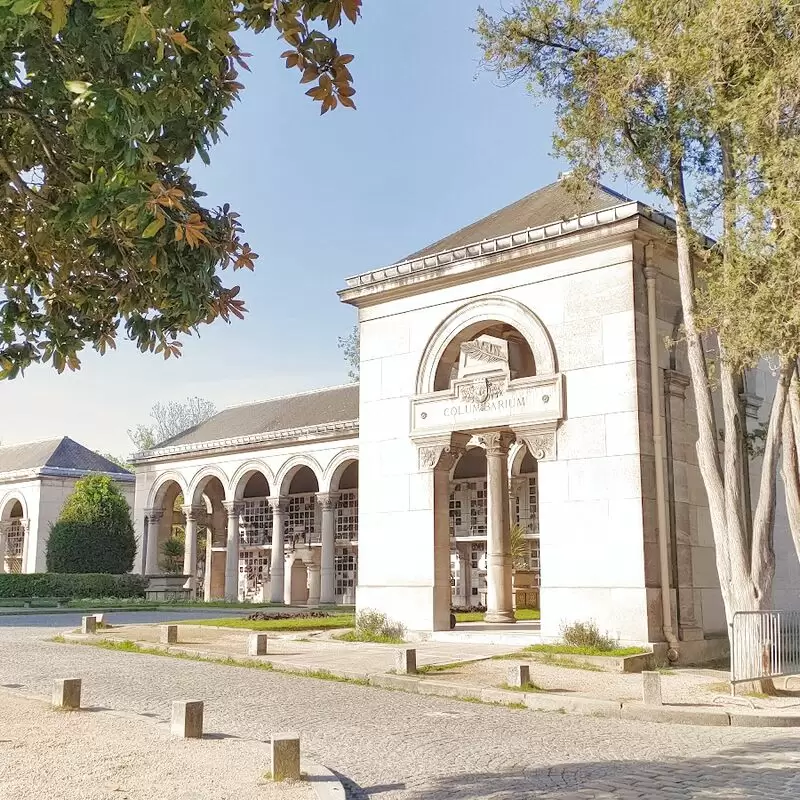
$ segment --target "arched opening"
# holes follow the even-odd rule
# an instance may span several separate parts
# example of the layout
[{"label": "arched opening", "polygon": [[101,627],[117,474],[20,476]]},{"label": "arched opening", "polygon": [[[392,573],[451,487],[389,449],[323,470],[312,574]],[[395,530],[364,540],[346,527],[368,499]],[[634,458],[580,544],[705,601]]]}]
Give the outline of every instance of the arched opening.
[{"label": "arched opening", "polygon": [[0,563],[0,572],[11,573],[21,573],[23,569],[23,564],[28,523],[22,503],[17,499],[12,498],[5,505],[0,514],[0,532],[2,532],[5,545],[4,553],[0,552],[3,557]]},{"label": "arched opening", "polygon": [[206,600],[224,599],[225,593],[225,569],[227,537],[227,513],[223,503],[226,498],[225,489],[220,478],[215,475],[210,475],[199,482],[194,489],[192,505],[195,509],[197,539],[194,564],[185,563],[184,570],[188,567],[195,578],[196,595]]},{"label": "arched opening", "polygon": [[510,518],[513,526],[511,539],[512,547],[514,602],[517,609],[540,609],[541,562],[540,553],[538,473],[538,463],[525,445],[520,450],[511,465],[510,496]]},{"label": "arched opening", "polygon": [[449,514],[451,545],[451,605],[458,609],[482,609],[486,608],[487,582],[487,467],[485,451],[478,446],[467,450],[453,467],[449,488]]},{"label": "arched opening", "polygon": [[319,490],[319,484],[317,476],[311,468],[305,465],[301,465],[296,468],[288,479],[288,489],[287,494],[288,500],[285,527],[285,533],[290,546],[320,542],[320,529],[317,511],[317,494]]},{"label": "arched opening", "polygon": [[487,320],[473,323],[460,330],[448,343],[444,349],[436,367],[434,382],[434,391],[447,390],[458,376],[462,345],[474,341],[481,336],[490,336],[508,342],[508,366],[511,379],[530,377],[536,375],[536,365],[534,355],[530,345],[523,335],[512,325],[494,320]]},{"label": "arched opening", "polygon": [[350,605],[355,603],[355,592],[357,584],[358,537],[358,494],[359,476],[358,461],[354,459],[345,463],[332,482],[332,490],[338,491],[335,510],[334,594],[336,603]]},{"label": "arched opening", "polygon": [[239,576],[238,596],[247,602],[263,598],[263,590],[270,577],[270,568],[273,525],[273,513],[268,499],[271,495],[271,489],[268,478],[260,472],[254,471],[243,476],[235,494],[242,497],[239,503],[240,537]]},{"label": "arched opening", "polygon": [[147,517],[148,537],[147,572],[151,574],[156,573],[179,575],[183,574],[185,541],[185,519],[182,509],[185,503],[183,487],[176,481],[168,479],[159,486],[152,506],[152,514]]}]

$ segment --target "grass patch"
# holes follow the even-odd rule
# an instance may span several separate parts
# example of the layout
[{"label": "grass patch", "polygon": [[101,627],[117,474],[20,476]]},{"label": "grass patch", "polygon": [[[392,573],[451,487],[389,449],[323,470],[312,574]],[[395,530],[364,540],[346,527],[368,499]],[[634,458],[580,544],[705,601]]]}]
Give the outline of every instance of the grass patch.
[{"label": "grass patch", "polygon": [[581,647],[555,643],[557,644],[535,644],[524,648],[524,652],[552,654],[580,655],[593,656],[616,657],[622,657],[648,653],[649,651],[643,648],[637,647],[614,648],[605,650],[594,647]]},{"label": "grass patch", "polygon": [[196,620],[184,620],[176,624],[209,626],[260,631],[284,631],[289,632],[296,631],[323,630],[341,628],[352,628],[355,624],[355,617],[351,614],[337,614],[322,618],[309,618],[266,620],[250,620],[238,618],[223,618]]},{"label": "grass patch", "polygon": [[[484,622],[485,612],[457,612],[455,615],[457,623],[470,622]],[[540,610],[536,609],[517,609],[515,612],[515,618],[519,621],[529,621],[540,620]]]},{"label": "grass patch", "polygon": [[359,642],[389,644],[401,644],[406,643],[404,639],[394,636],[390,636],[372,633],[372,632],[354,629],[336,636],[336,639],[347,642]]},{"label": "grass patch", "polygon": [[534,655],[535,660],[543,664],[551,666],[595,672],[605,672],[602,668],[596,665],[582,662],[569,658],[555,658],[552,654],[544,653],[539,655]]},{"label": "grass patch", "polygon": [[420,674],[438,673],[450,671],[464,666],[471,662],[450,662],[452,663],[436,664],[432,664],[419,666],[416,671]]},{"label": "grass patch", "polygon": [[66,640],[63,635],[57,635],[53,637],[52,637],[51,641],[56,643],[60,643],[61,644],[66,643]]},{"label": "grass patch", "polygon": [[528,682],[520,686],[514,686],[507,683],[500,684],[500,688],[511,691],[520,692],[540,693],[546,691],[546,690],[534,683]]}]

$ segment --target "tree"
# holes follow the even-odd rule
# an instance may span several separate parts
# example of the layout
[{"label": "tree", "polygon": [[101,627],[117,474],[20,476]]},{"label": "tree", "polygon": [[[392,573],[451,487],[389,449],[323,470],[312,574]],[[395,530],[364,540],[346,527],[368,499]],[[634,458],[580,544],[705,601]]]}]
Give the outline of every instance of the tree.
[{"label": "tree", "polygon": [[118,456],[116,456],[110,453],[101,453],[102,456],[118,466],[122,467],[122,468],[132,472],[134,468],[133,465],[124,459]]},{"label": "tree", "polygon": [[185,549],[185,545],[183,537],[173,534],[163,544],[161,548],[162,560],[162,567],[167,574],[182,574]]},{"label": "tree", "polygon": [[339,337],[338,342],[338,346],[343,352],[345,360],[349,367],[348,376],[353,382],[358,382],[360,375],[360,333],[359,326],[355,325],[350,333],[345,337]]},{"label": "tree", "polygon": [[243,89],[237,70],[247,68],[247,56],[237,45],[236,32],[273,30],[286,43],[285,66],[300,70],[302,83],[313,85],[307,92],[324,113],[338,105],[354,108],[350,55],[340,53],[336,40],[324,33],[360,16],[361,0],[152,0],[145,4],[137,0],[0,0],[0,378],[14,378],[31,363],[50,363],[59,371],[80,368],[79,352],[88,344],[103,354],[120,334],[135,342],[141,350],[179,356],[182,337],[217,319],[241,318],[245,310],[238,287],[224,284],[218,270],[253,268],[256,255],[242,239],[243,229],[230,207],[206,208],[186,166],[196,156],[208,164],[210,149],[224,131],[224,118]]},{"label": "tree", "polygon": [[136,541],[129,507],[123,495],[110,477],[103,475],[91,475],[77,481],[74,492],[67,500],[56,524],[52,526],[47,544],[46,559],[48,571],[70,573],[100,573],[123,574],[132,569],[136,551]]},{"label": "tree", "polygon": [[[661,195],[673,207],[683,326],[698,417],[698,460],[709,503],[722,594],[728,622],[736,610],[756,610],[769,605],[774,567],[772,540],[779,435],[793,358],[775,320],[789,321],[797,300],[797,289],[782,298],[771,272],[781,266],[781,255],[767,236],[769,215],[759,217],[759,207],[775,208],[770,177],[779,161],[750,116],[756,108],[771,108],[766,124],[780,118],[780,59],[793,47],[788,24],[777,18],[797,13],[783,5],[775,14],[756,0],[711,0],[690,4],[637,0],[606,4],[591,0],[524,0],[497,21],[481,11],[478,28],[484,55],[491,67],[510,80],[526,77],[536,90],[556,101],[558,123],[555,150],[576,165],[576,182],[597,179],[604,169],[621,171]],[[760,487],[752,521],[743,515],[743,441],[745,426],[738,399],[741,370],[747,362],[771,352],[779,354],[779,379],[764,440]],[[758,252],[761,275],[771,283],[768,294],[772,301],[771,330],[753,312],[751,276],[745,269],[747,252]],[[698,308],[696,264],[703,261],[706,282],[717,276],[730,292],[717,308]],[[720,239],[711,246],[694,231],[698,208],[688,188],[698,187],[697,199],[716,209],[712,219]],[[717,375],[722,408],[722,456],[711,390],[712,366]],[[713,318],[717,353],[707,353],[702,337]],[[796,156],[790,167],[796,176]]]},{"label": "tree", "polygon": [[184,402],[170,401],[166,403],[156,403],[152,408],[150,414],[154,421],[152,425],[139,425],[134,429],[127,432],[137,451],[150,449],[205,421],[218,412],[214,403],[206,399],[197,397],[190,397]]}]

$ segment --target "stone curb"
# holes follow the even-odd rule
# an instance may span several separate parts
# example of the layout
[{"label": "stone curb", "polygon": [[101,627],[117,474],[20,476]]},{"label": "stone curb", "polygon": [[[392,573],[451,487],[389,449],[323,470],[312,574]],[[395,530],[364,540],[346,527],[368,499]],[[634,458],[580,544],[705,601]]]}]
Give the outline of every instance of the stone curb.
[{"label": "stone curb", "polygon": [[[627,720],[700,726],[767,727],[800,727],[800,715],[779,715],[772,713],[750,713],[730,712],[719,709],[677,705],[649,706],[639,702],[626,702],[545,692],[526,692],[458,684],[416,676],[385,673],[366,673],[322,668],[333,678],[340,678],[364,682],[374,687],[453,699],[475,699],[486,703],[523,704],[532,710]],[[142,646],[159,648],[167,652],[196,655],[202,658],[219,659],[226,657],[209,651],[146,643]],[[277,674],[293,674],[302,676],[316,668],[308,666],[273,664]],[[94,637],[77,634],[64,634],[65,640],[80,643]],[[270,661],[270,655],[248,659]],[[228,656],[235,662],[244,660]]]},{"label": "stone curb", "polygon": [[[341,781],[327,767],[301,757],[301,772],[307,777],[307,782],[318,800],[346,800],[346,791]],[[93,709],[94,713],[137,720],[143,723],[148,723],[167,728],[169,724],[164,721],[154,722],[138,713],[117,709],[99,708]],[[48,699],[39,695],[34,695],[23,690],[0,686],[0,691],[47,705]],[[248,740],[260,742],[268,749],[270,743],[259,740]],[[269,763],[269,752],[265,756],[265,764]]]}]

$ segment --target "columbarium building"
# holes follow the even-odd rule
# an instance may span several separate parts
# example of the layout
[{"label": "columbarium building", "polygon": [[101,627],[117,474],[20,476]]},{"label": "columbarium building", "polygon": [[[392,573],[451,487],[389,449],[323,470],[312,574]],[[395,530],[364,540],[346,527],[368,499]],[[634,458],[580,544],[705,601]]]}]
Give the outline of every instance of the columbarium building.
[{"label": "columbarium building", "polygon": [[[348,279],[339,297],[358,309],[360,335],[360,383],[232,408],[135,459],[140,565],[148,575],[164,571],[168,540],[179,530],[186,538],[181,570],[194,594],[208,598],[254,598],[295,604],[342,603],[380,610],[414,632],[447,631],[451,607],[487,606],[486,623],[512,623],[515,604],[541,608],[541,636],[556,637],[563,622],[592,620],[622,642],[698,641],[725,630],[709,513],[695,454],[696,420],[684,349],[665,345],[680,330],[680,306],[671,219],[600,186],[579,208],[559,181],[390,266]],[[768,409],[774,380],[766,369],[750,372],[740,395],[754,427]],[[779,559],[775,585],[785,608],[797,583],[796,558]],[[782,517],[776,525],[776,549],[791,547]]]}]

